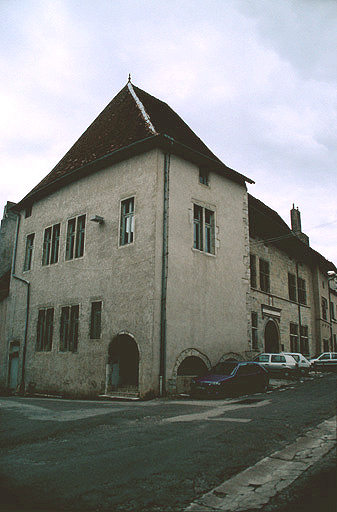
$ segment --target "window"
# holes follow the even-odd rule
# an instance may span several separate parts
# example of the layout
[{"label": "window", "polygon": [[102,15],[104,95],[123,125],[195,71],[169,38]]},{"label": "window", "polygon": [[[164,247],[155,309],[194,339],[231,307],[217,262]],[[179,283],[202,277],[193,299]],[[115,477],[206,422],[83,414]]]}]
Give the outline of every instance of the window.
[{"label": "window", "polygon": [[336,351],[337,351],[337,335],[335,334],[333,334],[333,350]]},{"label": "window", "polygon": [[134,241],[134,197],[121,201],[121,212],[120,235],[120,246],[130,244]]},{"label": "window", "polygon": [[251,314],[252,330],[252,349],[257,350],[258,348],[258,316],[256,312],[252,312]]},{"label": "window", "polygon": [[330,303],[330,307],[331,319],[333,320],[337,319],[335,317],[335,311],[334,304],[331,300]]},{"label": "window", "polygon": [[288,273],[288,285],[289,299],[292,301],[296,301],[297,299],[296,280],[296,278],[294,274]]},{"label": "window", "polygon": [[327,311],[328,313],[328,302],[326,298],[324,297],[321,298],[322,310],[322,316],[323,320],[327,320],[328,318]]},{"label": "window", "polygon": [[101,318],[102,306],[102,302],[98,301],[96,302],[92,302],[91,307],[91,312],[90,333],[90,338],[93,339],[99,339],[101,335]]},{"label": "window", "polygon": [[267,355],[260,355],[256,358],[254,358],[254,361],[263,362],[269,362],[269,356]]},{"label": "window", "polygon": [[256,288],[257,286],[257,279],[256,260],[256,256],[252,254],[250,254],[250,276],[251,286],[252,288]]},{"label": "window", "polygon": [[262,259],[259,260],[260,280],[260,288],[262,291],[269,292],[270,290],[270,283],[269,266],[269,262],[266,261]]},{"label": "window", "polygon": [[26,239],[26,246],[25,255],[24,266],[23,270],[25,271],[29,271],[31,269],[32,259],[33,247],[35,234],[33,233],[29,235],[28,235]]},{"label": "window", "polygon": [[66,252],[65,259],[68,260],[73,260],[71,259],[82,257],[84,253],[85,226],[86,219],[86,215],[82,215],[78,217],[68,220],[67,230],[66,245]]},{"label": "window", "polygon": [[306,292],[306,285],[305,280],[301,279],[303,278],[298,278],[298,302],[301,304],[305,304],[307,303]]},{"label": "window", "polygon": [[65,306],[61,308],[60,336],[60,350],[64,352],[76,352],[78,345],[79,318],[79,305],[75,305],[71,306]]},{"label": "window", "polygon": [[54,308],[44,308],[39,310],[38,314],[37,333],[36,351],[51,351],[52,345],[53,328],[54,312]]},{"label": "window", "polygon": [[295,352],[295,353],[299,352],[298,333],[298,325],[294,323],[290,323],[290,348],[291,352]]},{"label": "window", "polygon": [[32,205],[28,206],[25,210],[25,218],[27,218],[31,216],[32,214]]},{"label": "window", "polygon": [[207,171],[203,169],[199,169],[199,182],[204,185],[208,186],[209,182],[209,175],[208,171]]},{"label": "window", "polygon": [[215,252],[215,244],[214,213],[213,211],[202,207],[194,203],[194,219],[193,248],[207,253],[214,254]]},{"label": "window", "polygon": [[42,259],[42,265],[46,265],[53,264],[58,262],[59,247],[60,227],[60,223],[48,228],[44,230],[43,254]]},{"label": "window", "polygon": [[285,356],[281,355],[271,355],[271,362],[276,362],[285,363],[286,361],[286,360]]},{"label": "window", "polygon": [[300,351],[302,354],[307,355],[309,354],[309,349],[308,330],[308,326],[306,326],[302,325],[300,331]]}]

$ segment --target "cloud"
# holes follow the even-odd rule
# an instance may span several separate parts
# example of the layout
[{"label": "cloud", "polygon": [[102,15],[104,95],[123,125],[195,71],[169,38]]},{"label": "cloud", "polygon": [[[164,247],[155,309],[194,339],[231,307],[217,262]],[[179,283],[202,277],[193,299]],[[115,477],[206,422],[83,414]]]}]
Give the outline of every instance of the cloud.
[{"label": "cloud", "polygon": [[334,0],[227,0],[171,0],[170,5],[154,0],[102,0],[98,3],[91,0],[31,0],[27,2],[12,0],[0,3],[3,28],[0,34],[0,64],[3,71],[3,80],[0,89],[2,118],[0,125],[2,183],[0,201],[20,199],[46,175],[125,83],[130,72],[135,84],[168,103],[225,163],[255,180],[257,184],[249,190],[277,211],[288,222],[292,202],[299,203],[303,226],[316,226],[329,219],[327,228],[314,230],[312,241],[323,248],[327,257],[337,260],[336,243],[331,243],[336,215],[332,199],[337,195],[336,174],[337,154],[335,129],[337,118],[337,31],[337,13]]}]

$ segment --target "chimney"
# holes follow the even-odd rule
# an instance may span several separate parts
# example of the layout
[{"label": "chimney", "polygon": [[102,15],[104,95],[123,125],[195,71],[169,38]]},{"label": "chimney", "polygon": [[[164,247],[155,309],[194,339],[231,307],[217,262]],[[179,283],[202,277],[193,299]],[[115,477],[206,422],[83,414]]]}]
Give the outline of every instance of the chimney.
[{"label": "chimney", "polygon": [[291,218],[291,228],[294,234],[304,243],[309,246],[309,238],[306,234],[302,233],[301,226],[301,215],[299,210],[297,206],[296,210],[294,203],[293,206],[290,212]]}]

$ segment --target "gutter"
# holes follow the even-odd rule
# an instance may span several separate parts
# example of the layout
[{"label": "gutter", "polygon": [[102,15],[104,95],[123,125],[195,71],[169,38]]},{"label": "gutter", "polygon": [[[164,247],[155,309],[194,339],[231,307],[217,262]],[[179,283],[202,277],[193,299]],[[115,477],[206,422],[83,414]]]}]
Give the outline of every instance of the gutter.
[{"label": "gutter", "polygon": [[160,329],[160,365],[159,382],[160,396],[164,395],[166,391],[166,340],[167,334],[166,315],[167,293],[168,261],[168,230],[169,208],[169,182],[170,160],[170,152],[164,153],[164,187],[163,210],[163,230],[162,253],[162,273],[161,296],[161,306]]},{"label": "gutter", "polygon": [[25,390],[25,373],[26,353],[27,349],[28,329],[29,314],[30,298],[30,282],[16,275],[15,273],[16,257],[18,240],[19,230],[20,226],[21,216],[18,212],[14,212],[18,215],[17,222],[17,227],[15,240],[13,253],[12,270],[12,277],[17,280],[25,284],[27,288],[26,299],[26,305],[25,324],[22,358],[21,381],[19,385],[19,389],[22,394]]}]

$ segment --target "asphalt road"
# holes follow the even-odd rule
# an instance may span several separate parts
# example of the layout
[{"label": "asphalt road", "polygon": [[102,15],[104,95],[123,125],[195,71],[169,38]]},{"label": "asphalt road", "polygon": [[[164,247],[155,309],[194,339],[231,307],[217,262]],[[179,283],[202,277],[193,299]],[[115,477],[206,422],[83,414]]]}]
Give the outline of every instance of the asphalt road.
[{"label": "asphalt road", "polygon": [[155,400],[147,402],[94,402],[12,397],[0,397],[0,510],[80,511],[141,512],[179,512],[194,500],[265,456],[291,443],[303,432],[336,414],[336,375],[328,374],[270,392],[232,399],[210,401],[176,400]]}]

